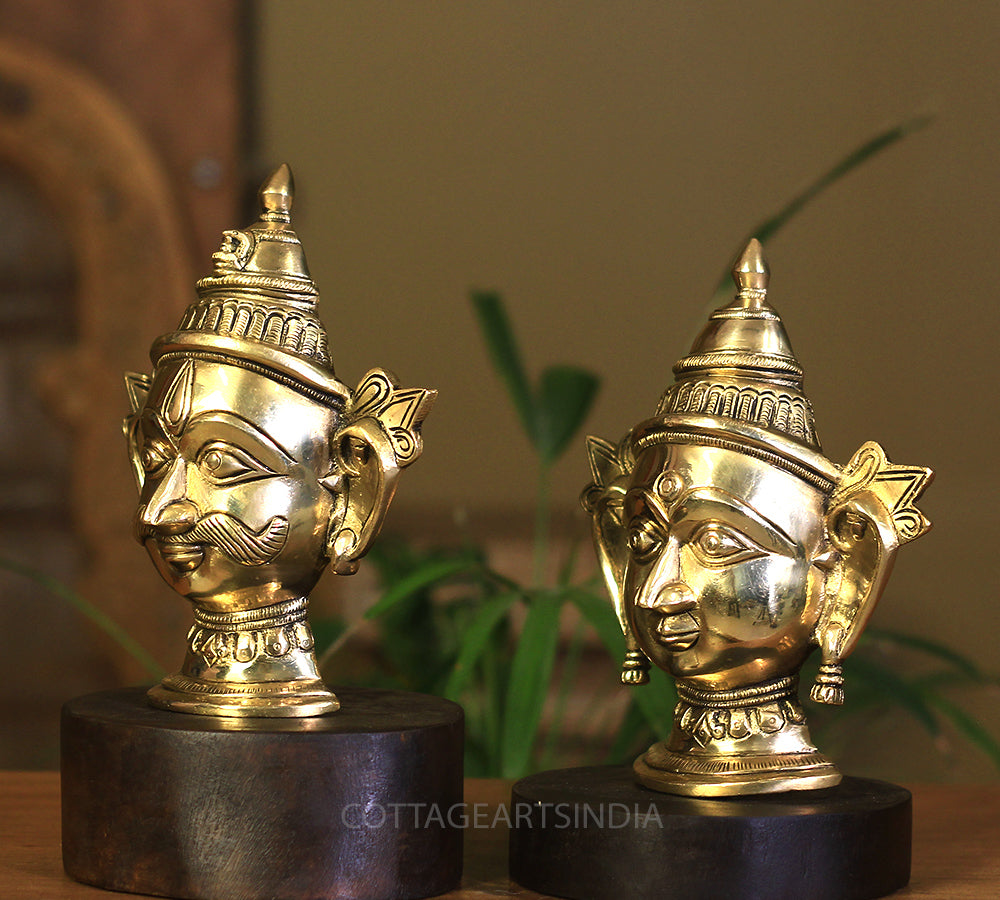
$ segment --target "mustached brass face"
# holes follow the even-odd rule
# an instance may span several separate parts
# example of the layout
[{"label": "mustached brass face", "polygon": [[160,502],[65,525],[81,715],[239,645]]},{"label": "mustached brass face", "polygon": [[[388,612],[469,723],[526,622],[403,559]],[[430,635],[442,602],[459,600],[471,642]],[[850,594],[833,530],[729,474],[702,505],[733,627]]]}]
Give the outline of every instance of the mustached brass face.
[{"label": "mustached brass face", "polygon": [[843,702],[841,663],[855,645],[883,588],[899,545],[923,533],[930,525],[914,504],[932,477],[927,468],[892,465],[876,443],[865,444],[845,467],[836,466],[822,454],[810,403],[803,390],[803,373],[779,316],[767,299],[769,271],[758,241],[751,241],[733,270],[738,293],[731,303],[715,311],[687,354],[674,367],[675,381],[666,389],[653,416],[635,426],[618,444],[588,438],[594,482],[584,492],[604,575],[627,640],[623,682],[642,685],[651,662],[675,676],[680,700],[670,740],[653,747],[634,764],[638,781],[657,790],[699,796],[720,796],[823,787],[839,782],[839,772],[813,747],[797,697],[798,670],[817,645],[824,659],[812,697],[822,702]]},{"label": "mustached brass face", "polygon": [[134,530],[165,582],[193,603],[195,624],[190,632],[184,666],[149,693],[153,704],[180,711],[222,716],[310,716],[336,711],[339,702],[320,680],[306,615],[308,595],[328,564],[341,574],[351,574],[377,534],[402,469],[417,459],[422,449],[420,428],[436,392],[402,388],[382,369],[371,369],[353,392],[334,374],[327,333],[318,316],[318,295],[290,218],[294,193],[290,169],[283,165],[262,185],[260,219],[244,230],[226,231],[211,274],[197,283],[198,296],[184,314],[177,330],[156,340],[151,351],[153,374],[125,376],[132,410],[124,425],[140,495]]}]

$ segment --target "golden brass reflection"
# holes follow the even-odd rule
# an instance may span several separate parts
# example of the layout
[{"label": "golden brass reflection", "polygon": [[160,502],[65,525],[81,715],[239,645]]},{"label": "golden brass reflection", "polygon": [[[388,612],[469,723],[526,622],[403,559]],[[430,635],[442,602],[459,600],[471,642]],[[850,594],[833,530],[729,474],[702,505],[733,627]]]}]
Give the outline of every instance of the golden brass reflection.
[{"label": "golden brass reflection", "polygon": [[618,445],[591,436],[588,446],[594,480],[582,498],[592,516],[596,549],[628,646],[621,679],[628,684],[645,684],[651,662],[675,677],[679,698],[669,739],[650,748],[633,766],[640,783],[664,792],[709,797],[828,787],[840,782],[841,774],[812,744],[798,696],[798,672],[807,656],[819,646],[823,661],[810,697],[821,703],[843,703],[843,662],[859,638],[886,583],[898,546],[923,534],[931,525],[914,504],[933,476],[928,468],[891,465],[878,443],[865,443],[843,467],[824,458],[815,430],[811,406],[802,391],[802,373],[780,319],[767,300],[768,271],[759,242],[752,241],[733,270],[738,292],[732,303],[715,311],[689,354],[674,366],[675,383],[667,388],[653,417],[636,425]]},{"label": "golden brass reflection", "polygon": [[379,530],[401,470],[417,459],[422,449],[420,427],[437,393],[433,390],[399,388],[393,376],[379,368],[369,371],[354,391],[335,377],[324,326],[317,316],[318,294],[290,219],[294,190],[290,169],[284,164],[262,185],[260,219],[245,230],[226,231],[211,274],[197,282],[197,299],[188,307],[177,330],[154,341],[151,352],[153,375],[125,375],[132,411],[125,421],[125,432],[140,495],[134,530],[165,582],[193,603],[194,617],[182,669],[148,692],[154,705],[175,710],[217,716],[311,716],[336,711],[339,702],[319,677],[307,615],[308,595],[329,563],[337,574],[352,574]]}]

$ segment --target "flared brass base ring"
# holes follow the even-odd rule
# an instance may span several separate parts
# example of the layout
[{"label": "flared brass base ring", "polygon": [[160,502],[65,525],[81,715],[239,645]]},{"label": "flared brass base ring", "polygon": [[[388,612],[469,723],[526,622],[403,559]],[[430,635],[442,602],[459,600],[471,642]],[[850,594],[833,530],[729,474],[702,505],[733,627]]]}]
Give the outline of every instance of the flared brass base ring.
[{"label": "flared brass base ring", "polygon": [[811,790],[836,786],[842,779],[842,775],[833,764],[818,752],[732,756],[701,756],[674,753],[661,743],[653,746],[635,761],[633,768],[637,781],[644,786],[661,792],[694,797],[718,797],[773,793],[795,790]]},{"label": "flared brass base ring", "polygon": [[181,712],[230,717],[313,717],[337,711],[341,707],[337,697],[318,679],[308,679],[280,682],[264,682],[241,684],[208,682],[175,673],[148,691],[149,701],[156,707]]}]

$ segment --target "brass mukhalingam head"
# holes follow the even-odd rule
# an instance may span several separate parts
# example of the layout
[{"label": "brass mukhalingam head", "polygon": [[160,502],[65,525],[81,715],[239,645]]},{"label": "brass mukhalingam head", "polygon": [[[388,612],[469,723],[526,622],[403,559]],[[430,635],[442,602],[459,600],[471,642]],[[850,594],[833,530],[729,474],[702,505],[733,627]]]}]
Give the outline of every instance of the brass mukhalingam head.
[{"label": "brass mukhalingam head", "polygon": [[308,595],[328,563],[340,574],[351,574],[379,531],[401,470],[421,455],[421,425],[437,392],[399,388],[393,376],[381,369],[371,369],[353,391],[335,376],[326,331],[318,316],[318,295],[290,217],[294,193],[291,170],[284,164],[261,187],[259,220],[244,230],[226,231],[211,274],[197,282],[197,298],[187,309],[177,330],[158,338],[152,346],[153,375],[126,374],[132,410],[124,424],[140,497],[134,528],[164,580],[194,604],[194,621],[182,670],[149,691],[152,703],[169,709],[222,716],[312,716],[336,710],[340,704],[319,678],[306,612]]},{"label": "brass mukhalingam head", "polygon": [[812,746],[797,697],[797,674],[807,655],[818,645],[823,661],[811,698],[826,703],[843,702],[842,660],[852,651],[884,587],[898,546],[923,534],[930,524],[914,504],[933,476],[927,468],[891,465],[878,443],[865,443],[843,468],[823,456],[811,407],[803,391],[803,373],[777,313],[767,300],[768,270],[759,242],[752,240],[733,271],[738,291],[732,302],[714,312],[689,353],[674,366],[675,382],[666,389],[653,417],[636,425],[617,445],[594,437],[587,439],[594,481],[583,493],[584,504],[593,517],[595,544],[628,646],[622,676],[626,684],[645,684],[650,661],[675,676],[680,699],[670,740],[653,746],[635,765],[641,783],[673,793],[712,796],[824,787],[838,782],[841,774]]}]

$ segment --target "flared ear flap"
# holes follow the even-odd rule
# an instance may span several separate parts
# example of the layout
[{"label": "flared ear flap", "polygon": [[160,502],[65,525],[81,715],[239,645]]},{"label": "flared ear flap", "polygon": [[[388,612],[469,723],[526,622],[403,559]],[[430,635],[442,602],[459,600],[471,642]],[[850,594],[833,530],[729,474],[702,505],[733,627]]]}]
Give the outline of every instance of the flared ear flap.
[{"label": "flared ear flap", "polygon": [[125,372],[124,377],[132,414],[137,413],[145,404],[151,385],[152,379],[150,375],[141,373]]},{"label": "flared ear flap", "polygon": [[648,683],[649,660],[639,648],[628,622],[624,605],[624,576],[628,555],[627,528],[623,518],[624,497],[634,461],[630,455],[628,436],[617,445],[590,435],[587,439],[587,449],[594,481],[586,488],[581,496],[582,505],[591,516],[594,543],[604,580],[625,638],[626,654],[622,664],[621,681],[629,685]]},{"label": "flared ear flap", "polygon": [[394,493],[400,471],[418,458],[422,450],[420,426],[437,395],[437,391],[420,389],[397,389],[395,377],[381,369],[373,369],[365,376],[348,403],[342,426],[336,432],[333,445],[334,474],[322,481],[338,495],[338,510],[331,527],[327,548],[333,570],[339,574],[352,574],[357,570],[360,558],[367,552],[379,531]]},{"label": "flared ear flap", "polygon": [[848,656],[863,631],[889,577],[899,543],[888,512],[871,494],[847,500],[833,509],[827,517],[827,532],[835,553],[827,574],[824,606],[816,630],[816,639],[822,654],[821,668],[811,692],[812,700],[838,705],[843,702],[842,660]]},{"label": "flared ear flap", "polygon": [[151,376],[139,373],[127,372],[124,376],[126,388],[130,403],[131,412],[123,421],[123,430],[128,446],[128,451],[133,472],[139,491],[143,488],[145,477],[145,470],[141,462],[138,437],[138,429],[139,413],[144,406],[149,392],[152,380]]},{"label": "flared ear flap", "polygon": [[347,425],[338,432],[335,452],[340,480],[340,502],[343,506],[343,513],[329,537],[328,551],[334,571],[340,574],[352,574],[357,570],[360,558],[365,554],[378,533],[394,492],[400,470],[390,440],[375,418],[367,418]]},{"label": "flared ear flap", "polygon": [[814,635],[822,653],[822,664],[810,697],[819,702],[838,704],[843,702],[842,660],[848,656],[863,632],[890,575],[898,546],[928,531],[930,523],[913,504],[934,475],[927,468],[891,465],[878,443],[864,444],[844,469],[840,483],[831,498],[826,521],[826,532],[833,551],[827,564],[824,604]]}]

